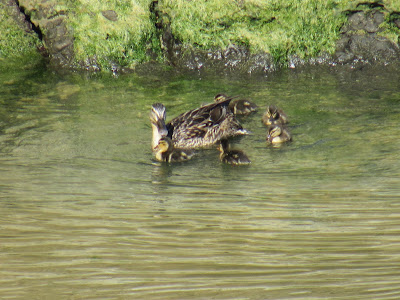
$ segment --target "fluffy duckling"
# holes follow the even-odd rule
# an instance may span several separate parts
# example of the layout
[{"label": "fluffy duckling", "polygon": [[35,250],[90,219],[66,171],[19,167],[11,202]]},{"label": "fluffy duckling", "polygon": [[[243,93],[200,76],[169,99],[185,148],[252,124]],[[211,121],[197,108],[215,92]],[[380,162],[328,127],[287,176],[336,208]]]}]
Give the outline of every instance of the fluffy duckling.
[{"label": "fluffy duckling", "polygon": [[[245,99],[233,99],[235,100],[231,100],[229,104],[229,108],[233,114],[238,115],[248,115],[252,113],[257,111],[257,105],[249,100]],[[223,94],[217,94],[214,98],[215,102],[220,102],[225,100],[229,98],[227,95]]]},{"label": "fluffy duckling", "polygon": [[185,161],[191,159],[194,155],[195,154],[193,150],[186,150],[174,148],[174,146],[172,140],[168,137],[161,137],[157,145],[154,149],[155,153],[155,157],[158,161],[165,162],[180,162]]},{"label": "fluffy duckling", "polygon": [[250,160],[244,152],[240,150],[231,150],[230,147],[229,143],[227,139],[224,139],[220,141],[219,149],[220,153],[220,160],[225,163],[235,165],[241,165],[250,164],[251,162]]},{"label": "fluffy duckling", "polygon": [[196,109],[188,111],[178,116],[166,124],[165,121],[166,117],[165,106],[160,103],[153,104],[150,114],[150,119],[153,131],[153,138],[152,142],[153,150],[163,136],[167,136],[172,139],[174,147],[186,149],[190,149],[210,146],[224,138],[249,134],[242,126],[228,107],[232,97],[220,102],[216,102],[208,104]]},{"label": "fluffy duckling", "polygon": [[285,128],[280,125],[276,124],[269,127],[267,139],[268,142],[274,144],[278,144],[283,143],[289,141],[291,141],[291,135],[289,131]]},{"label": "fluffy duckling", "polygon": [[281,124],[286,124],[288,123],[288,119],[285,113],[274,105],[269,105],[271,106],[268,106],[266,111],[262,118],[263,123],[268,126],[270,125]]}]

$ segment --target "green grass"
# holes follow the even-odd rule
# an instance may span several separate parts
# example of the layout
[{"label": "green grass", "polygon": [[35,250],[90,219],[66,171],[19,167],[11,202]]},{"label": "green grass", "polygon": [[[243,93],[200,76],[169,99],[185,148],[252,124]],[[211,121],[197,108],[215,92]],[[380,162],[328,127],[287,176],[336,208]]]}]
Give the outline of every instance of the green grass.
[{"label": "green grass", "polygon": [[303,58],[317,55],[323,51],[333,53],[340,28],[345,22],[345,15],[340,13],[338,6],[342,1],[324,0],[273,0],[269,1],[255,0],[244,1],[220,0],[201,0],[197,1],[175,0],[164,0],[160,8],[171,17],[171,27],[173,34],[186,44],[195,45],[200,48],[207,49],[218,47],[225,48],[232,44],[243,44],[248,46],[250,50],[256,52],[261,51],[272,54],[276,61],[285,60],[288,54],[296,54]]},{"label": "green grass", "polygon": [[[68,13],[67,23],[74,32],[74,47],[77,61],[83,61],[88,57],[95,57],[100,66],[109,66],[111,61],[123,66],[132,67],[136,64],[144,61],[148,59],[146,52],[150,49],[154,47],[153,43],[155,28],[151,22],[149,8],[150,0],[144,0],[131,1],[125,0],[94,1],[86,0],[67,0],[64,5],[58,5],[58,10],[66,10]],[[118,15],[118,21],[111,21],[104,17],[102,12],[106,10],[114,10]]]},{"label": "green grass", "polygon": [[[394,42],[398,42],[400,31],[391,21],[395,15],[400,15],[400,0],[392,0],[281,0],[159,0],[158,7],[165,23],[169,23],[173,35],[187,46],[199,49],[224,49],[234,44],[247,46],[253,53],[261,52],[270,53],[277,63],[285,63],[289,55],[296,55],[302,58],[314,57],[324,52],[333,53],[335,49],[335,43],[340,35],[340,29],[346,21],[347,15],[353,11],[363,10],[380,9],[385,13],[386,22],[382,25],[383,31],[378,34],[388,38]],[[84,0],[43,1],[39,0],[21,0],[20,3],[25,6],[33,21],[39,24],[44,15],[37,13],[39,7],[45,5],[52,7],[47,13],[54,16],[59,13],[67,16],[65,22],[74,38],[75,61],[86,61],[93,58],[102,69],[107,69],[113,63],[132,68],[139,63],[153,59],[163,60],[160,42],[160,32],[154,25],[154,16],[150,11],[151,0],[110,0],[106,1]],[[0,57],[6,57],[31,51],[40,43],[35,34],[28,34],[16,26],[11,24],[10,18],[2,14],[0,18]],[[118,21],[110,21],[101,14],[106,10],[114,10],[118,15]],[[0,3],[0,9],[5,5]]]},{"label": "green grass", "polygon": [[38,59],[40,58],[36,50],[37,47],[41,45],[41,44],[37,36],[34,32],[27,32],[23,27],[18,25],[16,21],[9,15],[6,13],[10,11],[3,2],[0,2],[0,59],[16,59],[22,56],[29,57],[33,59]]}]

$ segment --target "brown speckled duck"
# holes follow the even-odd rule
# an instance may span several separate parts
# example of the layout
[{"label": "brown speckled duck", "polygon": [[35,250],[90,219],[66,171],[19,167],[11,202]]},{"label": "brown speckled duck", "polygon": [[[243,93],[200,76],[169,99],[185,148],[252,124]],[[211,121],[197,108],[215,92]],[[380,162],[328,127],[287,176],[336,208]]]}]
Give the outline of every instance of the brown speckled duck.
[{"label": "brown speckled duck", "polygon": [[160,103],[153,104],[150,114],[150,119],[153,131],[152,149],[154,149],[158,143],[161,137],[166,136],[170,137],[175,148],[189,149],[210,146],[223,139],[235,136],[248,134],[230,110],[228,106],[232,98],[229,98],[223,101],[208,104],[196,109],[188,111],[178,116],[166,124],[165,122],[166,116],[166,110],[164,105]]}]

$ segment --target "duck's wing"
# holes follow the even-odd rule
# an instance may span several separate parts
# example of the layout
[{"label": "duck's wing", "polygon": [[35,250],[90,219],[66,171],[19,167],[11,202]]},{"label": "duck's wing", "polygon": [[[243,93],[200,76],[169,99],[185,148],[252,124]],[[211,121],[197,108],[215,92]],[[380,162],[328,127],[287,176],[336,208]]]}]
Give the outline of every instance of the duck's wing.
[{"label": "duck's wing", "polygon": [[175,127],[177,125],[189,120],[192,120],[198,123],[200,123],[205,120],[211,117],[213,121],[218,121],[220,116],[218,112],[222,113],[222,108],[227,107],[232,99],[232,97],[223,101],[211,103],[196,109],[188,111],[176,117],[168,123]]},{"label": "duck's wing", "polygon": [[208,104],[199,108],[185,112],[180,115],[176,117],[167,124],[168,131],[172,134],[173,131],[179,128],[182,130],[193,130],[200,134],[203,130],[214,126],[222,122],[226,116],[228,112],[227,108],[232,98],[229,98],[224,101]]}]

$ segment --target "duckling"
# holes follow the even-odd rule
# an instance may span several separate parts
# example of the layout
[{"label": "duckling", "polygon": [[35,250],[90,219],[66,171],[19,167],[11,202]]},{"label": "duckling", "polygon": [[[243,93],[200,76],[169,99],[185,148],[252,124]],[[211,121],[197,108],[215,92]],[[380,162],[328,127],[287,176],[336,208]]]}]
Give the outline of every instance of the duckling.
[{"label": "duckling", "polygon": [[155,149],[155,157],[158,161],[165,162],[180,162],[185,161],[191,159],[194,155],[195,154],[193,150],[188,150],[178,149],[174,147],[172,140],[168,137],[161,137]]},{"label": "duckling", "polygon": [[250,164],[251,162],[250,160],[244,152],[240,150],[231,150],[230,147],[229,143],[227,139],[222,139],[218,148],[220,152],[220,160],[225,163],[235,165],[239,165]]},{"label": "duckling", "polygon": [[267,107],[267,111],[265,113],[262,118],[263,123],[268,126],[270,125],[279,124],[286,124],[288,123],[288,119],[285,113],[274,105],[271,105]]},{"label": "duckling", "polygon": [[[234,99],[236,100],[232,100],[229,104],[229,108],[233,114],[238,115],[248,115],[252,113],[257,111],[258,106],[254,103],[247,99]],[[214,98],[215,102],[219,102],[228,99],[228,96],[224,94],[217,94]]]},{"label": "duckling", "polygon": [[285,128],[280,125],[277,124],[270,127],[269,127],[267,139],[268,142],[274,144],[278,144],[283,143],[289,141],[291,141],[291,135],[289,131]]},{"label": "duckling", "polygon": [[150,119],[153,131],[153,138],[152,143],[153,149],[157,145],[160,138],[164,136],[168,136],[172,139],[174,147],[185,149],[190,149],[210,146],[222,139],[235,136],[250,134],[242,126],[228,107],[232,97],[220,102],[208,104],[196,109],[188,111],[178,116],[165,125],[166,114],[164,105],[160,103],[153,104],[150,114]]}]

